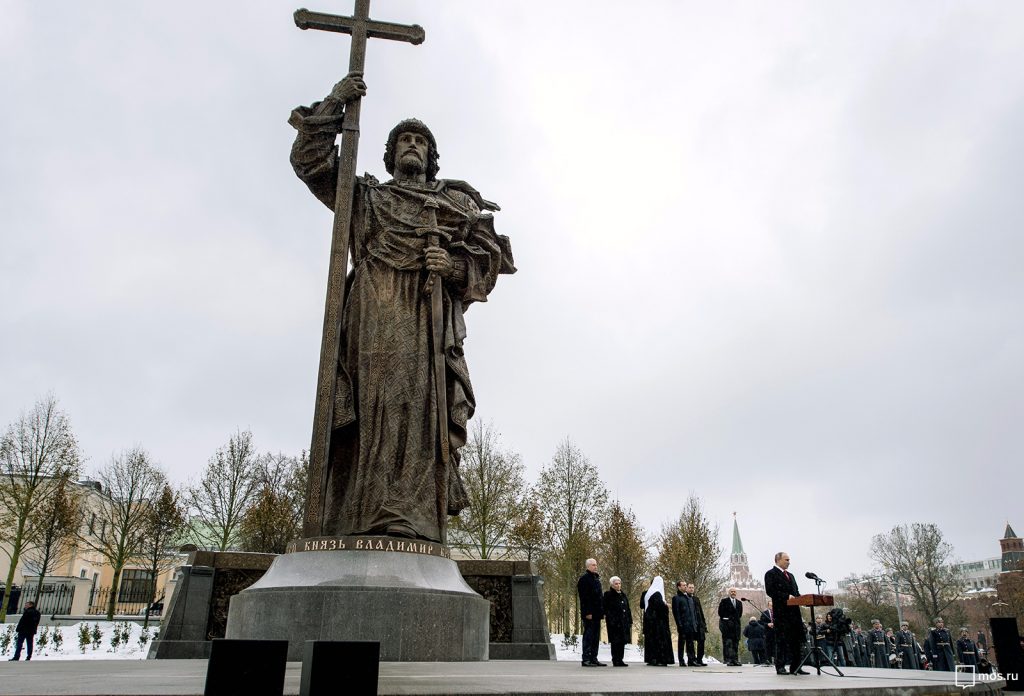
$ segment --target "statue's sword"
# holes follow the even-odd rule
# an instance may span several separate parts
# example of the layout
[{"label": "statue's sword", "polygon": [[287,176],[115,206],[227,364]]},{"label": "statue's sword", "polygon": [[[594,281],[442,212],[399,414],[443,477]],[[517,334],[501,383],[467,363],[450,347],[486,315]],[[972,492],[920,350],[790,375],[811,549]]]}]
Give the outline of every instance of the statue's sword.
[{"label": "statue's sword", "polygon": [[[446,366],[444,350],[444,317],[442,280],[436,272],[429,272],[425,287],[431,298],[431,323],[433,371],[437,410],[438,428],[442,465],[446,471],[450,460],[450,449],[448,425]],[[441,231],[438,227],[437,216],[438,202],[432,197],[428,197],[424,204],[428,214],[429,226],[416,231],[421,234],[426,234],[429,246],[438,246]]]}]

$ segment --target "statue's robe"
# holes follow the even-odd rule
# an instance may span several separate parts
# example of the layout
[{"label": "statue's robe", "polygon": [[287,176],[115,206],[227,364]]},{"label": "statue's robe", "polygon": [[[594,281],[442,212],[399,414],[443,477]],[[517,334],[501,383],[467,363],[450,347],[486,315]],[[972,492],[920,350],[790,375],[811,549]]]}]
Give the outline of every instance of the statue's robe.
[{"label": "statue's robe", "polygon": [[[368,534],[396,534],[444,542],[448,517],[467,507],[467,497],[458,473],[459,449],[465,442],[467,423],[476,407],[463,347],[466,331],[463,314],[471,303],[486,301],[499,273],[515,272],[508,238],[495,234],[492,216],[484,211],[498,209],[464,181],[439,180],[421,184],[392,181],[381,183],[369,175],[358,178],[354,195],[350,249],[353,267],[347,278],[326,494],[325,533],[343,535]],[[440,456],[438,407],[433,372],[430,297],[425,291],[424,250],[432,220],[426,201],[437,202],[436,219],[441,244],[458,264],[460,275],[443,283],[445,381],[451,461],[445,468]],[[297,174],[324,204],[333,210],[337,164],[334,144],[339,112],[332,116],[319,104],[294,110],[290,122],[299,130],[290,158]]]}]

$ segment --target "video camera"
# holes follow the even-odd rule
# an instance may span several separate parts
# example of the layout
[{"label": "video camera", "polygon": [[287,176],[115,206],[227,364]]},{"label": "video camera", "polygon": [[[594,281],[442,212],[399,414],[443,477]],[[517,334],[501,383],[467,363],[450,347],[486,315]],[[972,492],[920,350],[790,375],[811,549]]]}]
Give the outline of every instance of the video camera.
[{"label": "video camera", "polygon": [[831,619],[831,627],[838,638],[851,633],[852,619],[846,616],[842,607],[836,607],[827,612]]}]

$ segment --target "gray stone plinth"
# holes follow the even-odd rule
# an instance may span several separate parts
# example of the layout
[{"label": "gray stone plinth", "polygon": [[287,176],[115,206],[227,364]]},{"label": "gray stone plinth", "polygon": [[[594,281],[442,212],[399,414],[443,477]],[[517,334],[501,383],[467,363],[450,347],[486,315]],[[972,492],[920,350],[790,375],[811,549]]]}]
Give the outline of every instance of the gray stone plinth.
[{"label": "gray stone plinth", "polygon": [[151,643],[148,655],[149,659],[185,659],[204,658],[209,656],[209,643],[207,633],[208,614],[213,590],[214,568],[209,566],[192,565],[179,568],[178,586],[163,619],[158,639]]},{"label": "gray stone plinth", "polygon": [[289,640],[289,660],[301,660],[306,640],[368,640],[381,642],[381,661],[479,661],[488,659],[490,605],[466,584],[453,560],[433,555],[348,549],[329,551],[300,551],[279,556],[260,580],[230,599],[226,638],[282,639]]}]

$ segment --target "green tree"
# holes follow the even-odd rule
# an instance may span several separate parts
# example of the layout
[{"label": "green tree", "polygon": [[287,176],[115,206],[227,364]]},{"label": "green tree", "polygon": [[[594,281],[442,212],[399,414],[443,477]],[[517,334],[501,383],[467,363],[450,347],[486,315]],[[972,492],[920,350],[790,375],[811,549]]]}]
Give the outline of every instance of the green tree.
[{"label": "green tree", "polygon": [[186,505],[189,512],[190,534],[194,542],[202,548],[223,551],[240,547],[241,520],[261,490],[261,471],[263,464],[254,447],[251,431],[237,431],[224,446],[218,449],[210,460],[199,481],[188,489],[186,496]]},{"label": "green tree", "polygon": [[[4,587],[11,587],[22,554],[31,547],[38,531],[33,514],[37,507],[53,490],[60,479],[77,477],[81,459],[78,445],[66,415],[58,406],[56,398],[51,394],[38,401],[31,411],[21,414],[17,420],[10,424],[0,440],[0,543],[0,547],[9,558],[10,564]],[[5,592],[0,608],[0,622],[5,620],[11,592]]]},{"label": "green tree", "polygon": [[517,453],[502,448],[499,434],[491,424],[477,421],[471,430],[468,441],[461,451],[460,471],[469,502],[469,507],[453,520],[449,535],[452,544],[483,559],[492,558],[496,551],[508,544],[510,531],[516,521],[526,490],[523,476],[524,468]]},{"label": "green tree", "polygon": [[873,536],[869,555],[889,573],[897,575],[901,580],[901,584],[907,589],[915,607],[930,621],[939,616],[963,595],[965,583],[961,570],[953,558],[953,547],[945,541],[942,533],[935,524],[915,523],[911,525],[897,525],[890,532]]},{"label": "green tree", "polygon": [[608,491],[596,468],[570,439],[566,438],[557,448],[552,460],[541,470],[533,496],[544,515],[546,552],[541,557],[541,571],[547,580],[546,591],[549,613],[558,631],[579,633],[580,625],[579,607],[576,598],[576,580],[584,570],[586,557],[596,554],[597,532],[604,517],[609,496]]},{"label": "green tree", "polygon": [[92,502],[101,528],[98,534],[85,529],[80,530],[79,540],[82,545],[103,557],[110,565],[113,572],[107,609],[107,620],[113,620],[118,599],[122,571],[128,563],[140,557],[144,553],[147,526],[150,519],[152,506],[156,504],[166,483],[166,476],[151,460],[149,454],[139,446],[112,457],[110,463],[96,476],[102,487],[101,494]]},{"label": "green tree", "polygon": [[298,457],[291,457],[280,454],[264,457],[257,474],[258,490],[254,501],[243,514],[239,528],[240,547],[246,551],[268,553],[284,553],[289,542],[298,537],[301,533],[309,463],[306,451]]},{"label": "green tree", "polygon": [[599,531],[598,553],[607,576],[616,575],[621,579],[623,592],[630,598],[635,600],[639,595],[639,589],[649,574],[651,562],[646,531],[639,524],[632,510],[615,500],[609,507]]},{"label": "green tree", "polygon": [[724,549],[719,540],[719,526],[706,516],[701,499],[692,493],[688,497],[677,519],[663,525],[656,541],[655,572],[663,577],[670,598],[677,580],[685,580],[695,585],[695,592],[705,607],[716,606],[720,590],[728,576],[725,565],[722,560]]},{"label": "green tree", "polygon": [[180,499],[180,495],[170,484],[165,482],[159,496],[147,507],[142,529],[141,550],[141,557],[145,562],[150,578],[150,596],[145,613],[144,628],[148,628],[151,607],[156,602],[156,589],[158,576],[173,565],[178,556],[175,544],[182,536],[185,530],[185,511]]},{"label": "green tree", "polygon": [[545,537],[545,531],[543,514],[536,502],[524,502],[524,506],[517,517],[509,532],[509,541],[511,545],[522,551],[526,552],[528,561],[534,561],[542,551]]}]

